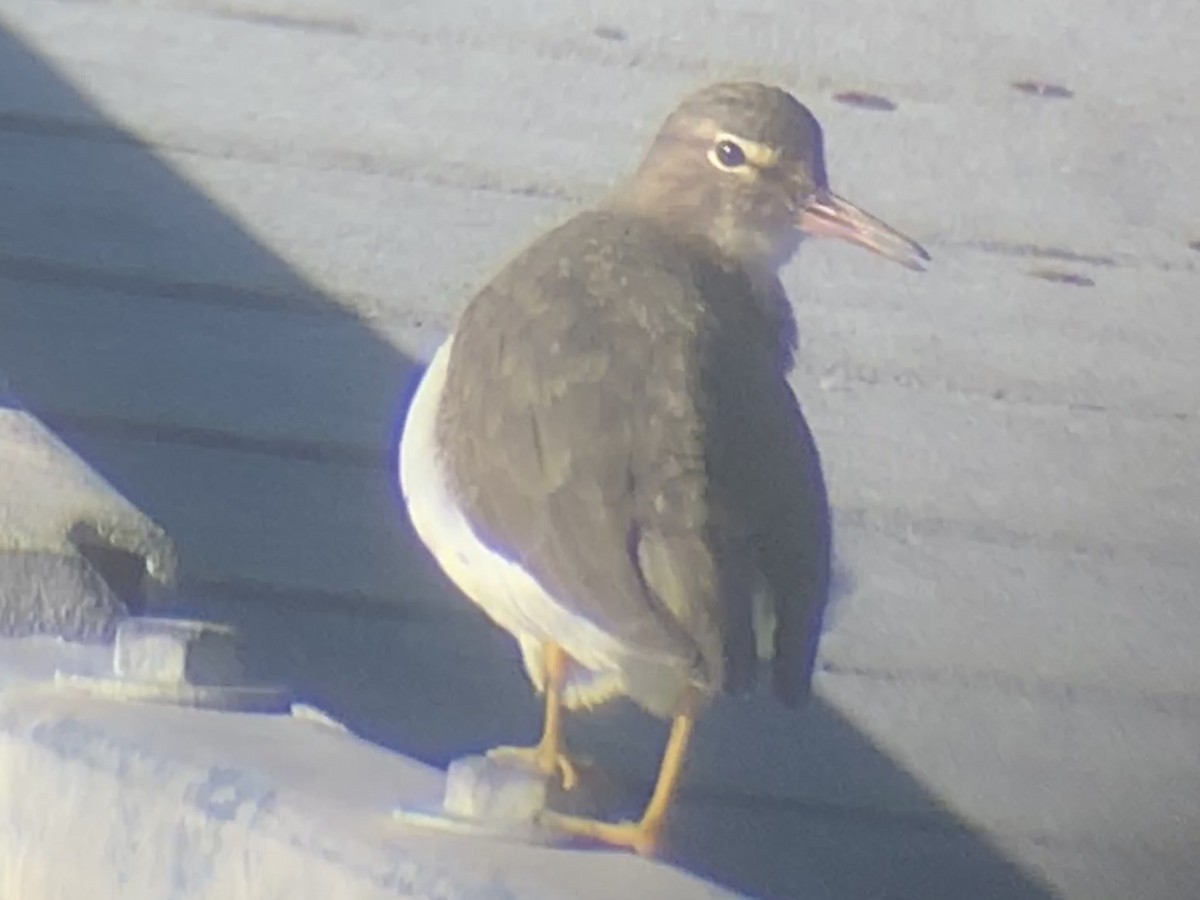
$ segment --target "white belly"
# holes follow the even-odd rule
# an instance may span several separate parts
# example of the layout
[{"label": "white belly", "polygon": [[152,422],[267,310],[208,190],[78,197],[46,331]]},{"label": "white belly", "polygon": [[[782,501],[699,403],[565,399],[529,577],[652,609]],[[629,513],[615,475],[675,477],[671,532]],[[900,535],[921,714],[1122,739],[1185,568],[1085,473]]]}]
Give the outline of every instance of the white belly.
[{"label": "white belly", "polygon": [[498,624],[519,639],[528,673],[540,691],[544,684],[540,645],[549,639],[559,644],[575,662],[564,698],[569,706],[594,705],[617,693],[625,693],[630,669],[640,668],[616,640],[592,623],[554,600],[522,567],[483,544],[459,509],[448,486],[435,440],[435,425],[452,345],[452,337],[439,348],[417,388],[406,418],[399,449],[399,481],[414,529],[451,580]]}]

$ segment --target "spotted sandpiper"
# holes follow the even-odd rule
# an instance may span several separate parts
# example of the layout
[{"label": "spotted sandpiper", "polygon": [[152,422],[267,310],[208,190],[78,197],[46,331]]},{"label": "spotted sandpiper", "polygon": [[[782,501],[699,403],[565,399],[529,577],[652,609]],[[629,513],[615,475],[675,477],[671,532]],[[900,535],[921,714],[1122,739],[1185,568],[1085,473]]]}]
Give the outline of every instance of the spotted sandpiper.
[{"label": "spotted sandpiper", "polygon": [[815,443],[786,379],[796,346],[795,318],[777,274],[806,235],[838,236],[916,270],[930,257],[920,246],[828,189],[820,126],[811,112],[786,91],[756,83],[721,83],[689,96],[666,120],[637,170],[604,201],[537,239],[477,294],[427,368],[409,409],[400,450],[400,480],[415,530],[452,581],[519,642],[526,671],[546,700],[543,735],[534,748],[506,748],[570,787],[575,773],[562,738],[562,709],[589,708],[622,694],[672,724],[654,791],[640,821],[617,823],[546,813],[546,823],[565,832],[649,854],[657,848],[677,788],[695,717],[717,694],[746,688],[757,673],[760,647],[770,648],[774,693],[791,706],[807,697],[822,613],[830,582],[831,533],[826,491]]}]

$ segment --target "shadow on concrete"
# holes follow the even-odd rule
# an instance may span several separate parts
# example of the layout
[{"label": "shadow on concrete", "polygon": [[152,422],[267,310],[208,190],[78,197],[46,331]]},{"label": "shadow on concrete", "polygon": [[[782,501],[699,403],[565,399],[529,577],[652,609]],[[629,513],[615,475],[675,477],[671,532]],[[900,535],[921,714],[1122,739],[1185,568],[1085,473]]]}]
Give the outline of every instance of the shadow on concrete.
[{"label": "shadow on concrete", "polygon": [[[203,584],[204,572],[188,568],[198,551],[193,504],[227,501],[228,511],[203,527],[236,530],[246,512],[209,453],[319,462],[340,436],[308,441],[222,429],[223,412],[259,408],[266,422],[291,384],[304,398],[291,412],[304,433],[320,435],[328,424],[345,421],[347,397],[392,410],[415,366],[363,323],[345,340],[346,317],[336,305],[160,160],[148,146],[105,117],[18,39],[0,29],[0,155],[5,160],[0,205],[0,366],[28,406],[57,427],[71,445],[177,538],[185,577]],[[794,718],[756,701],[720,706],[700,728],[690,784],[675,822],[673,856],[679,863],[739,889],[771,898],[1049,898],[1052,894],[952,814],[840,715],[820,700]],[[435,764],[494,744],[521,742],[535,733],[537,712],[509,641],[427,571],[396,588],[398,599],[417,582],[446,595],[445,613],[343,598],[298,595],[283,585],[209,587],[195,612],[241,625],[253,674],[286,682],[367,737]],[[343,338],[335,346],[308,335],[302,347],[272,346],[219,373],[195,348],[200,336],[182,323],[198,308],[212,309],[211,326],[220,330],[223,309],[337,317]],[[636,805],[654,769],[664,729],[627,708],[573,724],[575,739],[621,776]],[[256,515],[282,529],[297,515],[317,524],[295,557],[326,554],[346,537],[329,514],[325,494],[305,496],[302,488]],[[386,435],[375,447],[330,451],[337,462],[367,471],[392,498]],[[380,523],[366,558],[422,560],[404,526]],[[204,416],[186,405],[206,384],[220,385],[204,401]],[[97,297],[68,314],[71,297]],[[126,409],[110,397],[136,391]],[[89,397],[109,396],[109,407],[98,410]],[[240,548],[252,560],[259,548]]]}]

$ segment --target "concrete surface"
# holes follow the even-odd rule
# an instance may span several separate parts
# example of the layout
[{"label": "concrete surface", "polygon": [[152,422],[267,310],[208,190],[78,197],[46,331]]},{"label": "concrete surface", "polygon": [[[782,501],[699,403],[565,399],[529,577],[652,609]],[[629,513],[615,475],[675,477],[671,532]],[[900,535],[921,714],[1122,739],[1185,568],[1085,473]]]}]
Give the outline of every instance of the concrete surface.
[{"label": "concrete surface", "polygon": [[[0,1],[0,363],[23,398],[178,542],[185,591],[198,614],[240,622],[262,678],[289,682],[370,738],[433,763],[534,736],[537,715],[511,646],[446,586],[405,527],[389,472],[392,435],[412,379],[476,285],[535,233],[589,199],[635,162],[660,119],[686,90],[719,77],[757,75],[786,85],[812,106],[825,125],[834,189],[921,240],[936,258],[928,274],[911,275],[847,247],[811,244],[786,274],[804,337],[795,383],[824,455],[835,506],[842,584],[814,704],[796,716],[758,700],[722,705],[703,723],[672,836],[674,860],[737,889],[767,898],[1045,898],[1183,900],[1200,895],[1200,604],[1197,599],[1200,486],[1200,319],[1192,310],[1200,276],[1200,114],[1193,97],[1200,76],[1183,41],[1200,30],[1200,7],[1162,1],[1076,0],[1069,4],[854,0],[552,4],[546,2],[257,0],[154,2]],[[664,731],[626,708],[572,721],[573,738],[621,776],[633,807],[645,794]],[[847,90],[888,97],[890,113],[836,101]]]},{"label": "concrete surface", "polygon": [[444,777],[437,770],[368,744],[314,716],[239,714],[109,699],[43,680],[53,667],[79,674],[101,671],[100,648],[35,639],[0,639],[0,896],[6,900],[76,900],[83,897],[158,900],[261,900],[276,897],[334,900],[508,900],[600,900],[614,895],[678,897],[682,900],[734,900],[734,894],[662,864],[625,856],[545,849],[502,840],[446,836],[402,823],[392,815],[394,805],[436,811],[444,791]]},{"label": "concrete surface", "polygon": [[132,609],[141,610],[163,600],[175,580],[176,551],[164,532],[114,489],[8,393],[0,377],[0,523],[0,636],[48,634],[74,640],[110,640],[118,621]]}]

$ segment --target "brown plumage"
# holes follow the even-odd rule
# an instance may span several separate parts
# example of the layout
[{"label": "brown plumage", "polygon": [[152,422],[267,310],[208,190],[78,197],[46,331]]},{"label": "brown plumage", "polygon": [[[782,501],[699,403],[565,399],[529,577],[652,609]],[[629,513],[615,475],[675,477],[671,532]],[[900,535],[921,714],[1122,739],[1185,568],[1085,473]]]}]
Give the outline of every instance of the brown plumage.
[{"label": "brown plumage", "polygon": [[[460,586],[521,641],[531,678],[548,696],[546,733],[532,756],[542,768],[573,776],[559,736],[559,705],[588,706],[625,693],[652,713],[676,719],[657,791],[641,823],[623,826],[555,817],[569,831],[650,851],[658,838],[677,778],[693,716],[717,692],[748,687],[758,669],[756,593],[771,602],[774,691],[791,705],[807,694],[830,573],[830,515],[816,445],[786,379],[796,346],[795,322],[776,272],[794,254],[804,231],[848,238],[914,268],[928,256],[918,246],[829,192],[819,127],[813,115],[788,93],[758,84],[721,84],[696,93],[668,118],[638,170],[603,203],[546,234],[513,260],[469,305],[423,383],[406,429],[402,480],[418,532]],[[438,503],[453,505],[456,528],[444,527],[418,485],[438,477]],[[473,541],[471,550],[451,549],[451,532]],[[418,468],[427,453],[435,469]]]}]

